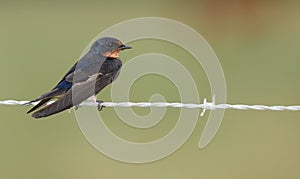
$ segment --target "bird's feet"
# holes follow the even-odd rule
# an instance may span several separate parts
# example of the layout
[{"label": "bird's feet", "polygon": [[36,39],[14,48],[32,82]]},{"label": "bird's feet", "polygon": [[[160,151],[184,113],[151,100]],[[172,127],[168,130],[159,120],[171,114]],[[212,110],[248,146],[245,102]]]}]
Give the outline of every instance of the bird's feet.
[{"label": "bird's feet", "polygon": [[74,105],[75,110],[77,110],[81,107],[78,103],[78,105]]},{"label": "bird's feet", "polygon": [[101,104],[105,101],[99,100],[95,101],[98,103],[97,110],[100,111],[101,111],[104,107],[106,107]]}]

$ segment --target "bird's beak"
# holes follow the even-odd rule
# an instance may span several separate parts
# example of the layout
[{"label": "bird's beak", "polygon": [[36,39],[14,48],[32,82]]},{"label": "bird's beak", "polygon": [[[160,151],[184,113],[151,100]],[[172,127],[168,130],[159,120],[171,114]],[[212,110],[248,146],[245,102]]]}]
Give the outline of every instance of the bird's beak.
[{"label": "bird's beak", "polygon": [[119,48],[120,50],[131,49],[132,47],[124,45],[121,45]]}]

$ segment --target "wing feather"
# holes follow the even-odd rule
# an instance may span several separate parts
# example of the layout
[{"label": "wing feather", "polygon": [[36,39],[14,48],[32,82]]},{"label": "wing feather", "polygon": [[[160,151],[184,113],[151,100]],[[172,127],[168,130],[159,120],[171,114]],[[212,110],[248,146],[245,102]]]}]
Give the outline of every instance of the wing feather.
[{"label": "wing feather", "polygon": [[31,115],[35,118],[39,118],[48,116],[62,111],[70,108],[75,105],[79,104],[91,96],[96,94],[113,81],[115,77],[116,73],[111,73],[103,75],[104,74],[98,73],[98,77],[94,75],[87,80],[87,81],[79,83],[73,85],[72,89],[70,90],[64,95],[59,99],[53,103],[48,105],[36,112]]}]

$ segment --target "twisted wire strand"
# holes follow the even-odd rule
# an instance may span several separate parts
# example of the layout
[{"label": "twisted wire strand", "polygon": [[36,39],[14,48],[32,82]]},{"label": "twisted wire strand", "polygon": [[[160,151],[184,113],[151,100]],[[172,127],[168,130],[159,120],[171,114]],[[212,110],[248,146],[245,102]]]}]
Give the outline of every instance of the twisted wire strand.
[{"label": "twisted wire strand", "polygon": [[[148,102],[104,102],[100,104],[106,107],[164,107],[183,108],[187,108],[191,109],[198,108],[207,110],[224,109],[248,110],[262,110],[283,111],[296,111],[300,110],[300,106],[298,105],[286,106],[278,106],[256,105],[234,104],[215,104],[214,99],[213,102],[207,102],[205,98],[203,102],[203,103],[196,104],[190,103],[179,103],[157,102],[152,103]],[[28,104],[29,101],[7,100],[2,100],[4,101],[0,101],[0,105],[24,105],[26,104],[31,105],[35,105],[38,103],[37,102],[30,104]],[[96,106],[99,104],[96,102],[83,102],[79,105],[82,106]]]}]

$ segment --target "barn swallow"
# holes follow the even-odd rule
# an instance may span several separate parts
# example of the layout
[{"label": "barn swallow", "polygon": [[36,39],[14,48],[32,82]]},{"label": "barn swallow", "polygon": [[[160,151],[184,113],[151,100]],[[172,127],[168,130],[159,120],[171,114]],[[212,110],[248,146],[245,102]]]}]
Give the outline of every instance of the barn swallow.
[{"label": "barn swallow", "polygon": [[[119,52],[126,49],[130,49],[131,47],[125,45],[117,39],[110,37],[104,37],[95,41],[88,52],[78,61],[70,69],[52,90],[29,102],[30,103],[41,101],[26,113],[29,113],[36,110],[41,107],[43,107],[31,115],[35,118],[40,118],[49,116],[60,112],[70,108],[73,106],[77,106],[85,100],[96,95],[105,87],[111,83],[117,78],[122,66],[122,63],[119,57]],[[58,98],[57,100],[50,104],[46,105],[50,100]],[[98,106],[98,110],[102,107]]]}]

